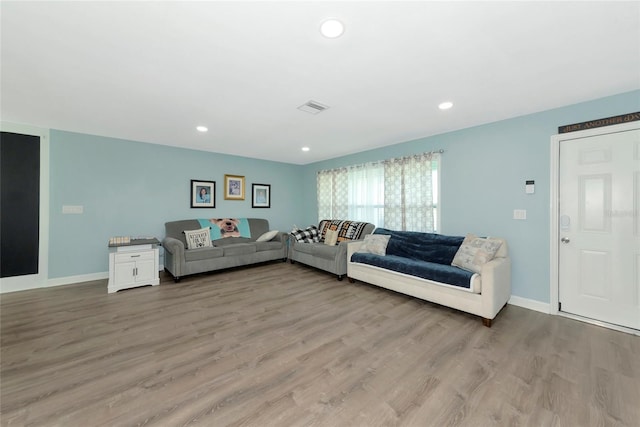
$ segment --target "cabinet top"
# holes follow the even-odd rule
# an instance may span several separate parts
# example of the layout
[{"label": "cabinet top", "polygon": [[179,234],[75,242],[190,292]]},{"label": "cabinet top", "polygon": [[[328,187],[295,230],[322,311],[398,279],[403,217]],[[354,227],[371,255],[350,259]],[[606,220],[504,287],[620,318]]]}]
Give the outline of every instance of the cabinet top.
[{"label": "cabinet top", "polygon": [[160,243],[157,238],[153,237],[154,238],[131,238],[128,243],[115,243],[109,242],[108,247],[119,247],[128,246],[151,245],[159,245]]}]

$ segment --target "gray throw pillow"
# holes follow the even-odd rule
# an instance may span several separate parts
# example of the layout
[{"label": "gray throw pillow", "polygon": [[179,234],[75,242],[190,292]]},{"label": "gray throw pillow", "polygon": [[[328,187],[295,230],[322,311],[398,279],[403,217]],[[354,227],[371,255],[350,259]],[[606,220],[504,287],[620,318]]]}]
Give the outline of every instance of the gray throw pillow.
[{"label": "gray throw pillow", "polygon": [[370,253],[384,256],[386,253],[386,249],[391,235],[375,234],[370,234],[365,236],[364,240],[357,252],[366,253]]}]

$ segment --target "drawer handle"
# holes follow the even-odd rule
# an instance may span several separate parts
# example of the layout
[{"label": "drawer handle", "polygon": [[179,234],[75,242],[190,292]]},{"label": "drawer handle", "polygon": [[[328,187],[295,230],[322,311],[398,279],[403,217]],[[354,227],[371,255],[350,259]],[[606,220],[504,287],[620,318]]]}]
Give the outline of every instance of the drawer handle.
[{"label": "drawer handle", "polygon": [[140,257],[140,254],[136,255],[131,255],[131,258]]}]

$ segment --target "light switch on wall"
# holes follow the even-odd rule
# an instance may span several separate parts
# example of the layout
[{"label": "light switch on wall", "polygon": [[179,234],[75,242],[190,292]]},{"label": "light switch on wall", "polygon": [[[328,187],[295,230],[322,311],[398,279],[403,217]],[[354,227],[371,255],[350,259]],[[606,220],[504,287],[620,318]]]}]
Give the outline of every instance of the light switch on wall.
[{"label": "light switch on wall", "polygon": [[81,205],[63,205],[62,208],[62,213],[65,214],[83,214],[83,206]]},{"label": "light switch on wall", "polygon": [[526,220],[526,210],[522,209],[514,209],[513,214],[513,219],[522,220]]}]

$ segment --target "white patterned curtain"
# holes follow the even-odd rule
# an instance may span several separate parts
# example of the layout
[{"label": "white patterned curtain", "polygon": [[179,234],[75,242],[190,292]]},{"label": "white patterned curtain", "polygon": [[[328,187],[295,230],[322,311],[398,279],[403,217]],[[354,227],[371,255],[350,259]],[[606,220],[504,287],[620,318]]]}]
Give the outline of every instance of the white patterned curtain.
[{"label": "white patterned curtain", "polygon": [[408,157],[390,159],[382,162],[364,164],[330,170],[319,171],[317,177],[318,219],[345,219],[370,222],[377,226],[397,230],[405,230],[431,232],[435,231],[437,204],[435,200],[436,179],[439,166],[439,153],[425,153]]},{"label": "white patterned curtain", "polygon": [[329,219],[344,219],[348,218],[349,207],[348,172],[347,168],[341,168],[337,169],[319,171],[317,177],[318,220]]},{"label": "white patterned curtain", "polygon": [[384,221],[385,227],[390,229],[429,232],[435,231],[435,210],[437,206],[434,201],[434,172],[438,170],[439,158],[439,153],[425,153],[401,158],[390,159],[384,162],[385,168],[385,208]]},{"label": "white patterned curtain", "polygon": [[384,224],[384,165],[381,163],[368,163],[368,164],[353,166],[349,168],[348,179],[349,177],[349,219],[373,223],[378,226]]}]

